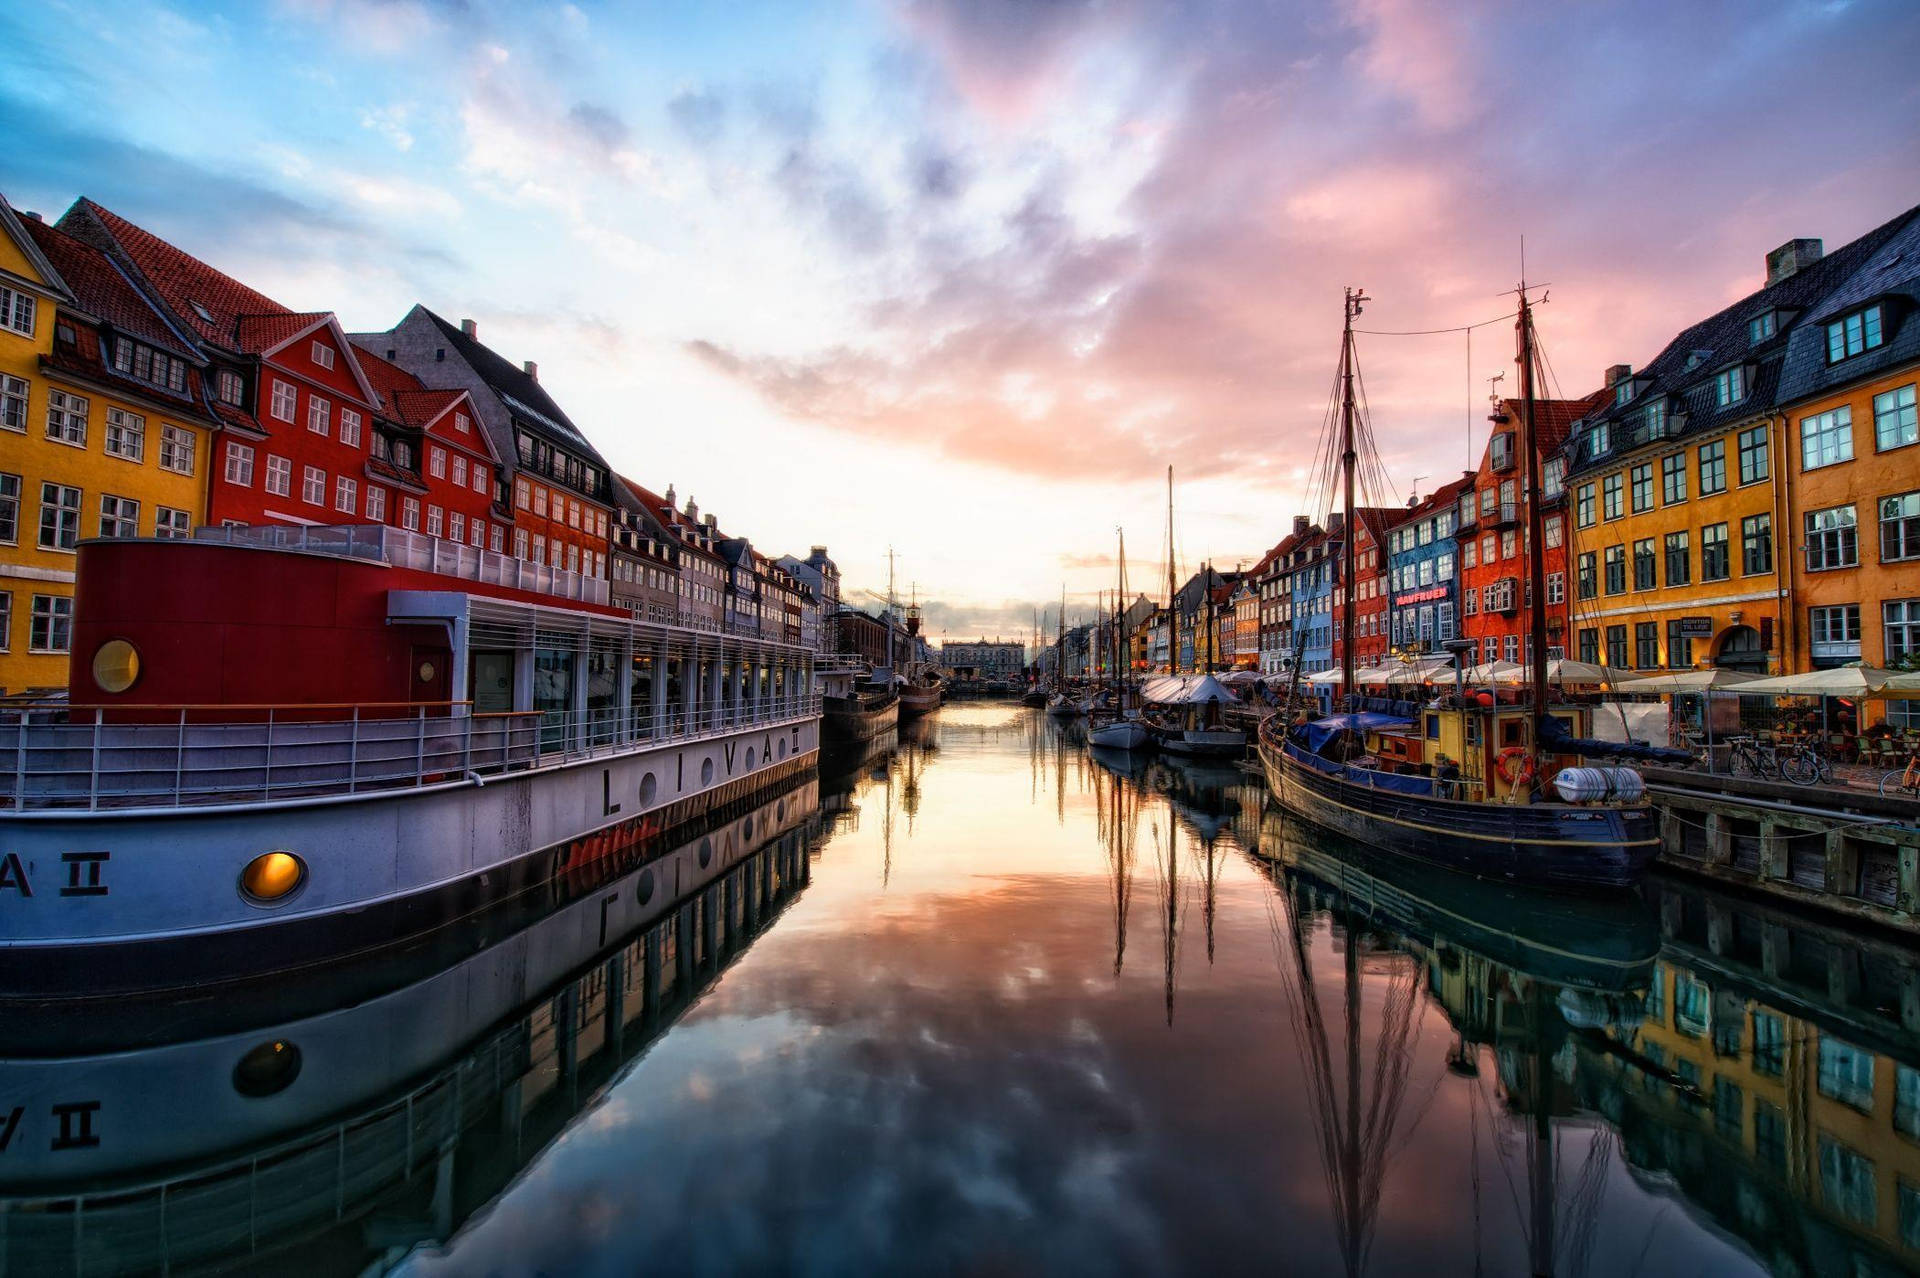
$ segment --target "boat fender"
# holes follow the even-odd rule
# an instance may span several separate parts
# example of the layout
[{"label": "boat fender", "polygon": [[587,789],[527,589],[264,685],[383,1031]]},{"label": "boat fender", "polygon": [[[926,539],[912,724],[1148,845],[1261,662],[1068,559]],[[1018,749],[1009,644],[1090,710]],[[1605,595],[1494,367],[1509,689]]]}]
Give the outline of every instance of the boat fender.
[{"label": "boat fender", "polygon": [[1496,759],[1496,770],[1501,779],[1511,787],[1531,783],[1537,774],[1537,761],[1530,750],[1522,746],[1510,746],[1500,752]]},{"label": "boat fender", "polygon": [[1645,781],[1635,769],[1616,767],[1575,767],[1560,770],[1553,779],[1554,787],[1564,801],[1569,803],[1636,802],[1645,795]]}]

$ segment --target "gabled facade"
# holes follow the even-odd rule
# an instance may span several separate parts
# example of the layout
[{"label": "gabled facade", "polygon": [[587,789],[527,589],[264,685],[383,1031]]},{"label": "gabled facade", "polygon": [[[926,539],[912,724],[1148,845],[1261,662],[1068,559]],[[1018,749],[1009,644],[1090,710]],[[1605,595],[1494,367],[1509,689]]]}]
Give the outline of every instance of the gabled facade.
[{"label": "gabled facade", "polygon": [[[428,389],[407,371],[369,352],[361,351],[358,359],[375,393],[376,410],[365,483],[391,486],[393,492],[378,502],[389,524],[494,553],[508,553],[512,516],[495,501],[499,462],[480,427],[472,399],[465,390]],[[354,505],[353,481],[343,476],[336,479],[335,509],[342,517],[350,514]]]},{"label": "gabled facade", "polygon": [[1312,528],[1296,540],[1286,571],[1291,613],[1291,650],[1296,654],[1297,668],[1303,674],[1313,674],[1328,669],[1333,665],[1334,647],[1332,597],[1341,544],[1341,516],[1330,519],[1331,529]]},{"label": "gabled facade", "polygon": [[667,527],[660,514],[665,500],[629,478],[615,477],[616,512],[610,534],[610,590],[616,605],[627,609],[635,616],[667,624],[679,624],[680,540]]},{"label": "gabled facade", "polygon": [[1471,492],[1475,476],[1467,475],[1437,489],[1406,511],[1388,535],[1385,591],[1387,616],[1381,628],[1387,639],[1386,653],[1396,650],[1409,653],[1442,651],[1441,645],[1457,637],[1460,599],[1459,547],[1456,537],[1461,497]]}]

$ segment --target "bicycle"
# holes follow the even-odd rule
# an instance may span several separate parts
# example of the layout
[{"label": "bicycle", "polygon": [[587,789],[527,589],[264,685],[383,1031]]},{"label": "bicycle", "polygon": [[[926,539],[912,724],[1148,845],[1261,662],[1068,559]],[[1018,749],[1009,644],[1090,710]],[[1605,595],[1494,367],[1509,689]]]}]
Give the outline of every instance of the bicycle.
[{"label": "bicycle", "polygon": [[1890,771],[1883,775],[1879,784],[1879,793],[1885,797],[1905,797],[1920,800],[1920,755],[1911,759],[1903,770]]},{"label": "bicycle", "polygon": [[1727,737],[1729,772],[1733,775],[1749,775],[1756,778],[1778,777],[1780,773],[1777,752],[1750,736]]},{"label": "bicycle", "polygon": [[1784,751],[1776,750],[1775,762],[1783,778],[1797,785],[1832,784],[1834,777],[1832,769],[1824,754],[1809,745],[1801,743],[1786,747]]}]

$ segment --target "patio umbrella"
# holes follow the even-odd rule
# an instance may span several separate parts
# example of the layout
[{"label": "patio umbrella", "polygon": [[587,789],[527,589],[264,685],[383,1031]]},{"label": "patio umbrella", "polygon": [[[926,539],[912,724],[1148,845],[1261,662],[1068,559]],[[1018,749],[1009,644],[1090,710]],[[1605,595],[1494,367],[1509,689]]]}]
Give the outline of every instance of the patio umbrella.
[{"label": "patio umbrella", "polygon": [[1325,686],[1326,685],[1336,685],[1341,681],[1342,671],[1336,667],[1331,669],[1308,675],[1303,681],[1310,684]]},{"label": "patio umbrella", "polygon": [[1497,660],[1470,667],[1465,673],[1465,682],[1472,684],[1494,682],[1518,682],[1526,673],[1526,669],[1516,663]]},{"label": "patio umbrella", "polygon": [[1887,699],[1920,699],[1920,672],[1891,674],[1880,694]]},{"label": "patio umbrella", "polygon": [[1844,666],[1840,667],[1759,679],[1741,685],[1741,694],[1780,696],[1784,695],[1854,697],[1871,697],[1877,695],[1896,676],[1894,672],[1878,668],[1862,666]]},{"label": "patio umbrella", "polygon": [[[1612,672],[1606,667],[1571,659],[1549,660],[1547,667],[1547,682],[1555,684],[1609,684],[1613,682]],[[1494,682],[1524,684],[1531,680],[1531,671],[1528,667],[1515,665],[1494,675]],[[1495,663],[1496,666],[1504,666],[1508,663]]]},{"label": "patio umbrella", "polygon": [[[1710,698],[1713,691],[1737,688],[1744,692],[1746,686],[1759,680],[1759,676],[1717,667],[1707,669],[1683,671],[1614,683],[1614,691],[1618,694],[1646,694],[1699,693]],[[1713,770],[1713,726],[1710,705],[1703,710],[1709,755],[1709,771]]]}]

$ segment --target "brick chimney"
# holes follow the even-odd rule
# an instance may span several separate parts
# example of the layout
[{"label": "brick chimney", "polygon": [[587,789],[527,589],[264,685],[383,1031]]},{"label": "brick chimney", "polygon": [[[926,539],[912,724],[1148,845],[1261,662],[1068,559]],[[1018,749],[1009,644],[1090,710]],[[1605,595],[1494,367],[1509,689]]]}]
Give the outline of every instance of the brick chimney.
[{"label": "brick chimney", "polygon": [[1633,371],[1632,366],[1628,364],[1617,364],[1607,368],[1604,375],[1604,384],[1606,388],[1610,389],[1631,376]]},{"label": "brick chimney", "polygon": [[538,370],[536,361],[528,360],[523,362],[523,370],[528,377],[538,383]]},{"label": "brick chimney", "polygon": [[1784,244],[1766,254],[1766,284],[1770,286],[1779,283],[1823,257],[1823,240],[1816,238],[1797,238]]},{"label": "brick chimney", "polygon": [[469,339],[477,340],[477,322],[470,318],[463,318],[460,322],[460,328],[464,336]]},{"label": "brick chimney", "polygon": [[16,210],[16,212],[20,218],[37,223],[43,223],[42,215],[37,211],[22,209]]},{"label": "brick chimney", "polygon": [[1294,535],[1305,535],[1311,527],[1311,518],[1306,515],[1296,515],[1293,519],[1292,531]]}]

